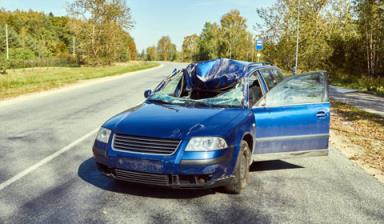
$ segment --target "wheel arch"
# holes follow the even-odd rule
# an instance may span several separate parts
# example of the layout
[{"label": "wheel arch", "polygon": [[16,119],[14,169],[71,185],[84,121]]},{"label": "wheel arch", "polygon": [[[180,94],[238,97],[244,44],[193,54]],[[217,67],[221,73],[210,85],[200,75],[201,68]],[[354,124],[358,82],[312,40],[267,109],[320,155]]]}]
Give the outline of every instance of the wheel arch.
[{"label": "wheel arch", "polygon": [[252,134],[248,132],[244,133],[244,134],[241,140],[242,140],[246,141],[248,145],[251,152],[252,154],[254,150],[254,139]]}]

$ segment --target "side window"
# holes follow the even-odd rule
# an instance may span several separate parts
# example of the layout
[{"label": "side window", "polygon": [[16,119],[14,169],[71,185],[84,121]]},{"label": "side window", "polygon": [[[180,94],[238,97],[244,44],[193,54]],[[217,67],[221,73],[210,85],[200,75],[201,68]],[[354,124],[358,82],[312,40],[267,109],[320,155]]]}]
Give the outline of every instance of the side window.
[{"label": "side window", "polygon": [[182,86],[182,74],[181,72],[169,78],[168,82],[164,85],[162,89],[160,89],[159,93],[165,94],[171,96],[178,96]]},{"label": "side window", "polygon": [[270,74],[271,72],[272,76],[277,83],[279,83],[284,79],[284,75],[282,74],[280,70],[276,69],[272,69],[271,71],[270,69]]},{"label": "side window", "polygon": [[271,73],[270,69],[261,69],[263,70],[259,70],[259,71],[261,75],[265,81],[267,86],[268,86],[268,89],[271,89],[281,81],[281,80],[276,79],[277,76],[274,76],[272,72]]},{"label": "side window", "polygon": [[263,94],[262,93],[261,86],[257,77],[257,73],[255,72],[249,77],[248,82],[248,96],[249,106],[251,106],[255,105],[257,101],[261,98]]},{"label": "side window", "polygon": [[314,103],[318,103],[323,102],[325,91],[325,80],[324,76],[320,73],[312,73],[304,75],[294,76],[283,81],[269,92],[266,96],[264,102],[265,106],[279,106],[297,104]]}]

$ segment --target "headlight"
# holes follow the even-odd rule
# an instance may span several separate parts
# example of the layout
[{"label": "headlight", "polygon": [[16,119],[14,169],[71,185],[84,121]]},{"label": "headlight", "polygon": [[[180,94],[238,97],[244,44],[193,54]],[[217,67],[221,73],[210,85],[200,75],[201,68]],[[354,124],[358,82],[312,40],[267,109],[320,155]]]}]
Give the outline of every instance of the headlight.
[{"label": "headlight", "polygon": [[186,151],[208,151],[219,150],[224,149],[228,147],[226,142],[223,138],[217,137],[195,137],[190,140],[186,148]]},{"label": "headlight", "polygon": [[100,128],[100,129],[97,135],[96,140],[104,143],[108,143],[109,137],[110,139],[111,130],[104,128]]}]

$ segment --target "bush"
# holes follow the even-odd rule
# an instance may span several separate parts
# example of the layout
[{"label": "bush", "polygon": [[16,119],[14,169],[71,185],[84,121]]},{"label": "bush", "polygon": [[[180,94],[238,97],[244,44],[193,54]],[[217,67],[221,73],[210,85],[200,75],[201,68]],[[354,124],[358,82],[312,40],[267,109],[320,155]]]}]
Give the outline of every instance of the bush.
[{"label": "bush", "polygon": [[15,60],[31,60],[35,58],[36,58],[35,54],[32,50],[25,48],[11,48],[9,54],[10,58],[14,59]]},{"label": "bush", "polygon": [[338,73],[334,73],[330,76],[330,80],[333,85],[342,86],[343,86],[373,93],[377,95],[379,95],[384,96],[384,77],[370,77],[366,75],[350,75],[340,72],[336,72]]},{"label": "bush", "polygon": [[41,67],[75,67],[79,66],[78,59],[71,56],[60,56],[62,57],[41,58],[36,58],[27,60],[19,59],[13,59],[9,60],[9,64],[8,68],[12,68],[12,69],[16,68],[20,68]]},{"label": "bush", "polygon": [[7,70],[9,67],[9,63],[2,54],[1,56],[0,54],[0,74],[7,74]]}]

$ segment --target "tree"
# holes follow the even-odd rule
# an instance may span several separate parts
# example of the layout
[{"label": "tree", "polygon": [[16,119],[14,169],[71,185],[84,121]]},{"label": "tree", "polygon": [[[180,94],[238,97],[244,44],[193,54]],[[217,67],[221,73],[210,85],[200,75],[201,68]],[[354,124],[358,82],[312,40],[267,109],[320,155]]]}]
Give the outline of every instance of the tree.
[{"label": "tree", "polygon": [[359,30],[361,34],[361,39],[364,45],[365,51],[367,71],[368,75],[375,76],[379,75],[380,73],[384,73],[384,64],[382,60],[384,56],[384,2],[375,0],[356,0],[356,9],[358,14],[359,22]]},{"label": "tree", "polygon": [[220,21],[221,25],[221,31],[222,35],[220,47],[219,51],[221,56],[229,58],[234,58],[243,60],[247,59],[249,53],[252,48],[252,39],[251,35],[247,31],[246,19],[241,16],[239,10],[232,10],[223,16]]},{"label": "tree", "polygon": [[354,17],[356,17],[352,3],[350,0],[331,0],[329,4],[329,9],[325,16],[329,26],[330,38],[328,41],[329,46],[334,50],[328,60],[329,70],[331,71],[352,74],[360,74],[365,72],[364,54],[364,50],[360,43],[361,41],[361,36],[358,31],[358,24]]},{"label": "tree", "polygon": [[79,43],[80,52],[93,64],[103,63],[106,64],[110,64],[119,58],[119,52],[121,52],[121,45],[119,41],[125,33],[133,27],[133,21],[130,9],[123,0],[75,0],[68,9],[69,14],[75,19],[72,22],[72,28],[75,33]]},{"label": "tree", "polygon": [[146,56],[145,60],[149,61],[153,61],[157,60],[157,51],[155,46],[151,46],[153,47],[148,47],[146,50]]},{"label": "tree", "polygon": [[186,55],[189,55],[191,50],[187,48],[193,48],[196,41],[197,43],[197,50],[194,50],[195,56],[184,57],[184,60],[188,59],[197,60],[206,60],[220,57],[224,57],[242,60],[252,60],[252,53],[254,46],[252,35],[247,30],[246,19],[241,16],[239,10],[233,10],[225,14],[221,19],[220,24],[206,22],[200,35],[200,36],[193,35],[185,38],[183,45],[183,52],[187,52]]},{"label": "tree", "polygon": [[176,53],[177,55],[176,49],[176,45],[172,43],[170,37],[168,36],[164,36],[158,41],[157,48],[157,55],[159,60],[166,61],[172,61],[176,59]]},{"label": "tree", "polygon": [[328,42],[331,34],[329,24],[324,15],[329,2],[328,0],[300,0],[300,3],[296,0],[289,1],[285,0],[279,0],[271,8],[258,9],[257,11],[264,23],[258,25],[256,31],[261,31],[262,36],[265,36],[267,47],[264,53],[267,60],[272,61],[287,69],[294,65],[295,59],[296,33],[298,29],[300,31],[299,54],[299,67],[303,70],[308,70],[322,68],[327,64],[328,58],[332,55],[333,51]]},{"label": "tree", "polygon": [[131,60],[135,60],[137,54],[136,45],[132,37],[127,33],[123,33],[118,37],[117,42],[117,49],[118,49],[116,53],[117,53],[118,61],[123,62],[125,62]]},{"label": "tree", "polygon": [[199,45],[198,50],[199,54],[197,56],[197,60],[206,60],[215,58],[219,57],[219,51],[221,40],[221,36],[220,27],[219,25],[215,23],[211,23],[207,22],[204,26],[201,35],[200,33],[200,38],[198,44]]},{"label": "tree", "polygon": [[192,35],[188,36],[187,35],[184,39],[182,47],[182,60],[185,61],[191,61],[196,60],[196,57],[198,53],[199,41],[199,36],[195,34]]}]

